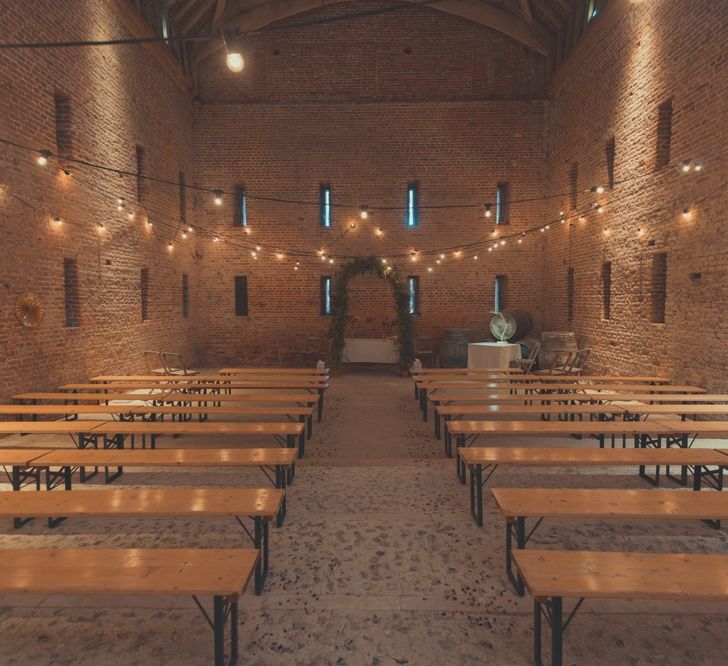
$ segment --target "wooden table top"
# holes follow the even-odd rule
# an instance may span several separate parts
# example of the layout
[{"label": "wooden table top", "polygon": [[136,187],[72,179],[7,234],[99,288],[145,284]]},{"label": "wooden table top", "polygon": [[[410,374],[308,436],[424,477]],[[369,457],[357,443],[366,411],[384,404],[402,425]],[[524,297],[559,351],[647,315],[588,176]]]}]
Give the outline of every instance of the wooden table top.
[{"label": "wooden table top", "polygon": [[316,404],[319,399],[318,393],[303,392],[255,392],[248,394],[218,394],[214,396],[176,392],[160,393],[97,393],[43,392],[22,393],[11,396],[17,400],[77,401],[99,403],[107,401],[135,401],[176,402],[180,401],[193,402],[257,402],[280,403],[297,403]]},{"label": "wooden table top", "polygon": [[80,420],[68,421],[61,420],[57,421],[42,421],[38,422],[30,421],[0,421],[0,434],[69,434],[88,433],[110,422],[107,420]]},{"label": "wooden table top", "polygon": [[554,448],[506,447],[466,447],[459,449],[459,455],[465,464],[472,465],[512,464],[522,466],[534,465],[543,466],[577,465],[594,466],[611,465],[615,466],[640,465],[713,465],[728,466],[728,451],[703,448],[682,448],[678,447],[660,448],[618,448],[613,449],[589,448]]},{"label": "wooden table top", "polygon": [[88,381],[106,384],[111,384],[119,382],[143,382],[162,383],[166,382],[176,384],[217,382],[222,383],[241,381],[267,381],[285,379],[289,379],[297,381],[318,383],[328,380],[329,376],[323,373],[312,372],[307,374],[299,373],[290,373],[286,371],[282,371],[275,373],[240,373],[236,375],[208,374],[169,376],[151,375],[100,375],[92,377]]},{"label": "wooden table top", "polygon": [[428,398],[432,403],[468,402],[473,403],[500,404],[532,402],[537,403],[565,401],[611,403],[619,402],[660,403],[728,403],[728,394],[668,394],[658,393],[652,394],[623,392],[605,393],[580,393],[560,392],[528,395],[524,394],[512,395],[494,390],[484,390],[472,391],[447,389],[439,391],[433,394],[428,394]]},{"label": "wooden table top", "polygon": [[679,415],[712,415],[717,416],[724,415],[728,415],[728,404],[689,404],[685,405],[669,404],[630,404],[620,406],[624,411],[631,415],[670,415],[674,414]]},{"label": "wooden table top", "polygon": [[623,406],[584,403],[575,405],[556,405],[552,404],[542,405],[508,404],[458,404],[438,405],[434,408],[441,416],[464,415],[470,415],[497,416],[503,414],[521,414],[525,415],[552,414],[625,414],[628,410]]},{"label": "wooden table top", "polygon": [[418,377],[422,377],[430,375],[444,376],[451,375],[466,375],[489,374],[499,375],[508,374],[523,374],[523,369],[519,368],[424,368],[418,372],[412,372],[413,376]]},{"label": "wooden table top", "polygon": [[73,490],[61,492],[0,492],[0,517],[8,518],[28,516],[39,517],[71,517],[164,518],[257,516],[269,519],[275,517],[278,512],[284,496],[284,490],[270,488],[262,489],[232,488],[160,488],[124,489],[114,488],[99,490]]},{"label": "wooden table top", "polygon": [[571,377],[560,375],[517,375],[513,376],[492,374],[492,377],[481,378],[476,375],[472,377],[468,376],[456,377],[444,380],[441,376],[417,376],[416,383],[424,385],[437,381],[452,381],[461,383],[476,382],[474,383],[485,382],[515,384],[522,385],[526,383],[543,384],[556,384],[575,385],[581,383],[588,384],[590,388],[592,384],[613,383],[622,384],[665,384],[669,382],[668,378],[659,376],[641,375],[630,376],[608,375],[584,375]]},{"label": "wooden table top", "polygon": [[[242,595],[257,563],[259,551],[250,549],[104,549],[94,548],[66,549],[0,549],[0,594],[58,594],[199,595]],[[22,493],[28,496],[36,493]]]},{"label": "wooden table top", "polygon": [[159,399],[162,395],[154,395],[143,393],[131,393],[127,392],[111,393],[77,393],[57,392],[26,392],[13,395],[11,399],[20,400],[66,401],[72,400],[98,403],[104,401],[146,401]]},{"label": "wooden table top", "polygon": [[223,368],[219,370],[219,374],[244,374],[248,373],[263,374],[279,374],[284,371],[287,374],[330,374],[330,368],[319,369],[315,367],[309,368],[284,368],[262,367],[247,367],[245,368]]},{"label": "wooden table top", "polygon": [[513,551],[513,557],[528,590],[536,598],[558,597],[617,598],[665,600],[725,601],[728,597],[728,556],[708,554],[662,554],[574,551],[526,550]]},{"label": "wooden table top", "polygon": [[493,488],[492,492],[494,499],[503,516],[508,519],[520,517],[579,518],[591,520],[612,518],[619,519],[658,519],[663,518],[686,519],[728,519],[728,494],[716,492],[677,492],[673,490],[576,489],[508,488]]},{"label": "wooden table top", "polygon": [[212,389],[227,389],[236,390],[240,389],[253,390],[297,388],[302,389],[326,389],[330,385],[324,381],[288,380],[265,379],[253,381],[231,381],[223,386],[216,383],[205,383],[201,382],[180,384],[176,382],[163,381],[96,383],[72,383],[61,385],[58,389],[70,391],[125,391],[148,390],[152,391],[177,390],[181,389],[193,391]]},{"label": "wooden table top", "polygon": [[0,448],[0,466],[28,466],[31,461],[44,455],[50,453],[53,449],[25,448]]},{"label": "wooden table top", "polygon": [[587,422],[569,421],[516,421],[494,420],[481,420],[479,421],[448,421],[447,426],[451,434],[476,434],[488,436],[568,436],[573,434],[588,435],[594,434],[617,435],[627,434],[676,435],[679,431],[669,425],[684,424],[692,427],[696,422],[638,421],[591,421]]},{"label": "wooden table top", "polygon": [[[297,449],[277,447],[271,448],[231,449],[233,448],[201,449],[192,448],[184,449],[77,449],[73,448],[40,450],[40,455],[34,455],[31,459],[34,466],[119,466],[142,467],[171,466],[189,467],[206,466],[249,466],[272,465],[291,466],[297,459]],[[21,463],[5,463],[5,450],[0,450],[0,464],[23,464]],[[23,459],[21,453],[18,458]]]},{"label": "wooden table top", "polygon": [[560,393],[571,391],[588,391],[597,393],[603,391],[641,393],[707,393],[705,388],[689,385],[663,385],[618,383],[584,384],[562,383],[539,383],[525,384],[517,382],[494,382],[484,381],[480,382],[472,381],[435,381],[424,387],[430,390],[451,389],[470,390],[474,391],[492,389],[499,391],[552,391]]},{"label": "wooden table top", "polygon": [[289,405],[284,407],[278,406],[216,406],[212,405],[204,406],[184,406],[158,405],[156,406],[128,406],[124,410],[131,414],[207,414],[246,415],[274,415],[289,416],[302,415],[306,416],[313,414],[314,406]]},{"label": "wooden table top", "polygon": [[0,405],[0,415],[55,415],[78,414],[131,414],[133,409],[147,410],[151,413],[160,408],[145,406],[135,406],[127,404],[99,405],[63,405],[42,403],[29,405],[25,404]]},{"label": "wooden table top", "polygon": [[212,435],[235,435],[239,436],[254,435],[300,435],[306,425],[302,423],[278,422],[263,423],[243,422],[222,422],[218,421],[204,422],[154,422],[136,421],[132,422],[83,420],[62,421],[12,421],[0,422],[0,434],[69,434],[84,433],[108,435],[123,434],[161,434]]}]

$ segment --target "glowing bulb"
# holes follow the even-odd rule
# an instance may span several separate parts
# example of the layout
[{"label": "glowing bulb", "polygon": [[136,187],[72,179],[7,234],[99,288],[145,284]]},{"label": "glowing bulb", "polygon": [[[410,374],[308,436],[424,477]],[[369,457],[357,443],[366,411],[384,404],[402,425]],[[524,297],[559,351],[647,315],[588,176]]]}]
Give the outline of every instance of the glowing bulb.
[{"label": "glowing bulb", "polygon": [[326,262],[326,256],[327,255],[323,254],[321,256],[322,261]]},{"label": "glowing bulb", "polygon": [[438,258],[436,261],[436,265],[437,264],[439,265],[441,262],[440,258],[439,260]]},{"label": "glowing bulb", "polygon": [[383,258],[382,257],[381,262],[382,264],[386,264],[387,263],[387,259]]},{"label": "glowing bulb", "polygon": [[124,201],[122,198],[118,198],[117,201],[117,211],[122,211],[124,206]]},{"label": "glowing bulb", "polygon": [[62,219],[59,217],[55,217],[54,220],[53,220],[56,226],[61,226],[62,224]]},{"label": "glowing bulb", "polygon": [[609,228],[605,228],[603,231],[604,236],[609,236],[610,232]]},{"label": "glowing bulb", "polygon": [[243,71],[245,63],[242,54],[237,52],[228,52],[226,56],[226,63],[229,70],[235,73]]},{"label": "glowing bulb", "polygon": [[582,223],[586,221],[586,218],[582,215],[580,215],[578,219],[578,221]]},{"label": "glowing bulb", "polygon": [[523,240],[522,238],[519,238],[517,242],[519,243],[517,244],[522,244]]},{"label": "glowing bulb", "polygon": [[417,258],[417,255],[416,251],[414,251],[410,253],[410,260],[414,262]]},{"label": "glowing bulb", "polygon": [[330,260],[329,258],[329,263],[332,264],[334,264],[334,260],[332,257]]},{"label": "glowing bulb", "polygon": [[604,207],[601,205],[599,205],[596,210],[597,210],[597,213],[602,214],[604,213]]},{"label": "glowing bulb", "polygon": [[488,218],[492,216],[491,204],[487,203],[484,206],[484,217]]},{"label": "glowing bulb", "polygon": [[222,191],[218,189],[219,190],[214,190],[214,204],[217,206],[221,206],[223,201],[222,202],[222,198],[223,192]]},{"label": "glowing bulb", "polygon": [[49,157],[51,156],[51,152],[47,150],[41,150],[36,158],[37,164],[40,166],[46,166],[48,162]]},{"label": "glowing bulb", "polygon": [[282,260],[284,258],[284,254],[279,252],[280,253],[276,253],[276,255],[277,259]]},{"label": "glowing bulb", "polygon": [[497,230],[493,229],[495,230],[492,230],[491,235],[495,237],[496,235],[497,237]]},{"label": "glowing bulb", "polygon": [[492,252],[493,248],[494,247],[490,246],[488,248],[488,252]]},{"label": "glowing bulb", "polygon": [[261,246],[257,245],[256,246],[256,251],[260,252],[262,250]]},{"label": "glowing bulb", "polygon": [[682,213],[683,218],[685,219],[689,219],[691,215],[690,210],[687,208],[685,208]]},{"label": "glowing bulb", "polygon": [[440,254],[440,259],[444,260],[445,258],[445,254],[443,253]]},{"label": "glowing bulb", "polygon": [[473,258],[474,260],[478,260],[478,255],[474,255]]},{"label": "glowing bulb", "polygon": [[213,236],[213,242],[217,243],[220,242],[220,238],[217,236]]},{"label": "glowing bulb", "polygon": [[682,163],[681,170],[685,173],[686,173],[690,171],[691,165],[691,160],[686,160]]},{"label": "glowing bulb", "polygon": [[193,229],[190,225],[187,230],[188,233],[192,233],[193,231]]},{"label": "glowing bulb", "polygon": [[129,221],[133,221],[135,217],[135,215],[133,211],[131,211],[128,213],[128,217]]},{"label": "glowing bulb", "polygon": [[560,215],[561,218],[563,218],[565,214],[564,211],[560,211],[559,215]]},{"label": "glowing bulb", "polygon": [[462,253],[459,249],[458,251],[454,251],[453,254],[454,256],[459,258],[461,255]]},{"label": "glowing bulb", "polygon": [[550,229],[550,225],[547,224],[545,227],[546,230]]},{"label": "glowing bulb", "polygon": [[181,235],[183,239],[187,239],[188,236],[186,232],[182,232],[182,234]]},{"label": "glowing bulb", "polygon": [[255,251],[251,251],[251,255],[254,259],[255,258],[257,257],[257,253]]},{"label": "glowing bulb", "polygon": [[702,170],[702,161],[700,160],[696,160],[694,165],[694,169],[697,173],[698,172]]},{"label": "glowing bulb", "polygon": [[433,268],[431,267],[429,267],[427,268],[428,272],[433,272]]},{"label": "glowing bulb", "polygon": [[295,265],[294,268],[294,270],[298,271],[299,269],[298,265]]},{"label": "glowing bulb", "polygon": [[375,230],[375,234],[378,238],[379,237],[383,236],[383,232],[384,233],[381,228],[377,227]]},{"label": "glowing bulb", "polygon": [[168,251],[172,251],[174,246],[173,247],[173,243],[170,241],[168,244]]},{"label": "glowing bulb", "polygon": [[602,194],[604,191],[604,187],[600,185],[596,187],[596,191],[598,194]]},{"label": "glowing bulb", "polygon": [[151,220],[150,220],[148,221],[147,222],[147,228],[150,229],[153,227],[153,224]]},{"label": "glowing bulb", "polygon": [[644,235],[644,229],[640,228],[639,228],[637,232],[637,235],[640,237]]},{"label": "glowing bulb", "polygon": [[245,225],[244,230],[245,234],[248,235],[252,232],[251,231],[250,227],[246,226]]},{"label": "glowing bulb", "polygon": [[364,220],[368,219],[369,214],[368,213],[368,207],[367,205],[363,205],[361,206],[360,207],[360,218]]},{"label": "glowing bulb", "polygon": [[103,223],[99,222],[98,224],[97,222],[97,226],[99,233],[102,233],[105,229],[105,227]]},{"label": "glowing bulb", "polygon": [[506,244],[506,240],[504,239],[503,238],[500,242],[500,245],[503,246]]},{"label": "glowing bulb", "polygon": [[545,227],[541,227],[540,230],[541,233],[545,232]]}]

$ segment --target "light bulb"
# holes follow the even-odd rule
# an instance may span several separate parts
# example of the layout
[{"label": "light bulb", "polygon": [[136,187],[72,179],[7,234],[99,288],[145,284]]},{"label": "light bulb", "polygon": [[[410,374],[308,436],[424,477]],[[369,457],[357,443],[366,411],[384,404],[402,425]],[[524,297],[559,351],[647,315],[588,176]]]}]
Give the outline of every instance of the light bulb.
[{"label": "light bulb", "polygon": [[433,270],[433,268],[431,267],[429,267],[427,268],[428,272],[432,272]]},{"label": "light bulb", "polygon": [[682,213],[683,218],[685,219],[689,219],[691,215],[690,210],[687,208],[685,208]]},{"label": "light bulb", "polygon": [[360,206],[360,218],[364,220],[369,218],[368,217],[368,206],[364,205]]},{"label": "light bulb", "polygon": [[602,194],[604,191],[604,187],[600,185],[596,187],[596,191],[598,194]]},{"label": "light bulb", "polygon": [[412,262],[416,261],[417,257],[417,255],[416,251],[414,251],[410,253],[410,258]]},{"label": "light bulb", "polygon": [[698,172],[702,170],[702,161],[700,160],[696,160],[694,165],[694,169],[697,173]]},{"label": "light bulb", "polygon": [[444,259],[443,260],[445,259],[445,254],[443,253],[440,254],[440,259]]},{"label": "light bulb", "polygon": [[36,158],[37,164],[41,166],[46,166],[48,162],[49,157],[51,156],[51,152],[47,150],[41,150]]},{"label": "light bulb", "polygon": [[187,230],[188,233],[192,233],[193,229],[190,225]]},{"label": "light bulb", "polygon": [[214,190],[214,202],[216,206],[221,206],[222,204],[222,196],[223,192],[220,190]]},{"label": "light bulb", "polygon": [[237,52],[228,52],[226,56],[226,63],[229,70],[235,73],[243,71],[245,63],[242,54]]},{"label": "light bulb", "polygon": [[257,257],[257,253],[255,251],[251,251],[251,255],[254,259],[255,258]]},{"label": "light bulb", "polygon": [[135,215],[133,211],[131,211],[128,213],[128,217],[129,221],[133,221],[135,217]]},{"label": "light bulb", "polygon": [[604,207],[601,205],[599,205],[596,210],[599,214],[603,214],[604,212]]},{"label": "light bulb", "polygon": [[149,228],[149,229],[153,227],[153,224],[151,220],[149,221],[147,221],[147,228]]},{"label": "light bulb", "polygon": [[520,238],[518,240],[518,244],[522,244],[523,240],[524,239]]},{"label": "light bulb", "polygon": [[439,265],[441,262],[440,258],[439,260],[438,258],[436,261],[436,265],[437,264]]},{"label": "light bulb", "polygon": [[256,246],[256,251],[260,252],[262,250],[261,246],[257,245]]},{"label": "light bulb", "polygon": [[283,253],[279,253],[281,252],[277,253],[276,254],[277,259],[282,260],[284,257]]},{"label": "light bulb", "polygon": [[334,264],[334,260],[332,257],[330,260],[329,258],[329,263],[332,264]]},{"label": "light bulb", "polygon": [[492,252],[493,248],[494,247],[490,246],[488,248],[488,252]]},{"label": "light bulb", "polygon": [[173,243],[170,241],[168,244],[168,250],[171,251],[173,250]]},{"label": "light bulb", "polygon": [[478,260],[478,255],[474,255],[473,258],[474,260]]},{"label": "light bulb", "polygon": [[547,224],[545,227],[546,230],[550,229],[550,225]]},{"label": "light bulb", "polygon": [[375,230],[375,234],[377,237],[381,237],[383,234],[384,233],[381,228],[377,227]]},{"label": "light bulb", "polygon": [[213,242],[217,243],[220,242],[220,238],[217,236],[213,236]]},{"label": "light bulb", "polygon": [[503,238],[500,242],[500,245],[503,246],[506,244],[506,240],[504,239]]},{"label": "light bulb", "polygon": [[488,218],[492,216],[491,204],[487,203],[484,206],[484,216]]},{"label": "light bulb", "polygon": [[56,226],[60,226],[62,225],[62,221],[60,217],[55,217],[54,220],[53,220]]},{"label": "light bulb", "polygon": [[682,164],[681,169],[683,173],[686,173],[690,171],[691,165],[691,160],[685,160]]},{"label": "light bulb", "polygon": [[295,267],[294,265],[294,270],[298,271],[299,269],[298,265],[296,265]]},{"label": "light bulb", "polygon": [[181,235],[183,239],[187,239],[188,236],[186,232],[182,232],[182,234]]}]

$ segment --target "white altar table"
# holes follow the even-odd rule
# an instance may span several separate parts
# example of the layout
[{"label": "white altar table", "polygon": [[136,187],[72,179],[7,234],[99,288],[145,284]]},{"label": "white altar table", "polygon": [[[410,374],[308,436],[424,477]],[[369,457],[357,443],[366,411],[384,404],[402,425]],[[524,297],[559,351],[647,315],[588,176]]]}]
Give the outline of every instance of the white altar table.
[{"label": "white altar table", "polygon": [[521,349],[519,344],[515,343],[483,342],[473,343],[468,345],[468,368],[509,368],[511,360],[516,360],[521,358]]}]

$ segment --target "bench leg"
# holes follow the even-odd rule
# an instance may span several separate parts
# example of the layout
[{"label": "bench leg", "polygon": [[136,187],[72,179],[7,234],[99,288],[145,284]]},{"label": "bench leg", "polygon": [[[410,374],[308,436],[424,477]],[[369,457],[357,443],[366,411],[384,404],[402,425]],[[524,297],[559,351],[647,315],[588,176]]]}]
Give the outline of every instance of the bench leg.
[{"label": "bench leg", "polygon": [[456,439],[457,449],[455,453],[456,457],[457,469],[457,474],[459,479],[464,486],[466,482],[466,467],[459,454],[460,449],[465,446],[465,435],[458,434]]},{"label": "bench leg", "polygon": [[434,426],[434,432],[435,438],[439,440],[441,436],[441,419],[440,415],[436,409],[433,416]]},{"label": "bench leg", "polygon": [[[486,483],[483,479],[483,465],[477,464],[470,467],[470,502],[471,514],[479,527],[483,527],[484,521],[483,492],[483,487]],[[493,466],[487,478],[490,478],[494,471],[496,466]]]},{"label": "bench leg", "polygon": [[262,517],[255,517],[254,547],[260,551],[260,557],[255,572],[255,594],[261,595],[269,569],[268,538],[268,523]]},{"label": "bench leg", "polygon": [[[13,466],[12,471],[12,479],[11,479],[13,491],[20,491],[23,482],[32,476],[35,480],[36,486],[36,490],[40,490],[40,471],[36,468],[32,468],[29,470],[25,468],[22,471],[22,480],[21,477],[21,468],[17,466]],[[25,518],[15,517],[13,520],[13,528],[18,529],[34,519],[31,517]]]},{"label": "bench leg", "polygon": [[284,496],[276,519],[278,527],[282,526],[285,519],[286,511],[286,492],[287,470],[282,466],[278,464],[275,468],[275,488],[284,490]]},{"label": "bench leg", "polygon": [[552,653],[551,660],[552,666],[562,666],[563,660],[563,620],[562,597],[554,597],[551,601],[551,634]]},{"label": "bench leg", "polygon": [[303,457],[305,449],[306,435],[305,420],[305,416],[301,416],[298,421],[305,425],[298,437],[299,441],[299,456]]},{"label": "bench leg", "polygon": [[231,643],[230,648],[230,660],[227,662],[228,666],[232,666],[238,662],[238,610],[237,599],[228,599],[219,595],[215,595],[213,601],[213,620],[212,625],[214,637],[214,662],[215,666],[225,666],[225,630],[228,617],[230,618],[230,639]]},{"label": "bench leg", "polygon": [[317,418],[317,422],[321,423],[323,413],[324,403],[324,390],[319,388],[319,399],[317,407],[318,407]]}]

